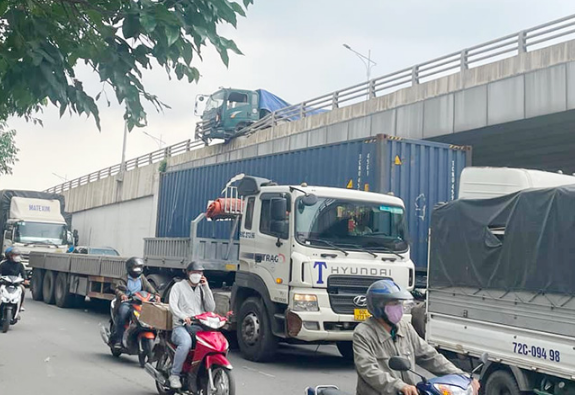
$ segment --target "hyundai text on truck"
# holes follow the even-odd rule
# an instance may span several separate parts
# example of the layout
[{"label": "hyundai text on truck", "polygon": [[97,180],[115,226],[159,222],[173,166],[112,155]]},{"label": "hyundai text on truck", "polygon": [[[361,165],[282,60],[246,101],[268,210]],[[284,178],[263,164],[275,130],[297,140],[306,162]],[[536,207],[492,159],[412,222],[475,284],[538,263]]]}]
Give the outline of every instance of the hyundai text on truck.
[{"label": "hyundai text on truck", "polygon": [[482,386],[486,394],[575,394],[575,291],[573,236],[575,232],[575,177],[521,169],[469,168],[462,178],[462,198],[437,207],[432,214],[426,337],[428,341],[456,361],[475,359],[487,351],[490,361],[481,372]]},{"label": "hyundai text on truck", "polygon": [[17,247],[22,253],[23,263],[28,274],[30,270],[28,264],[30,252],[52,252],[57,253],[66,252],[68,242],[68,226],[64,217],[64,197],[56,194],[32,191],[4,190],[0,192],[0,215],[2,231],[0,235],[3,253],[9,247]]}]

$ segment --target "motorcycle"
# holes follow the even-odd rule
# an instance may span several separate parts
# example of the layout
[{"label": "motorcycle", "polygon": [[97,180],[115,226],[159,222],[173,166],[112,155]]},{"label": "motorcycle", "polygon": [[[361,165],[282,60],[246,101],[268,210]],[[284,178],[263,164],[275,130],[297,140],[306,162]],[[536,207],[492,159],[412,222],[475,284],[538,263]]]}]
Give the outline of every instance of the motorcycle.
[{"label": "motorcycle", "polygon": [[389,366],[392,370],[399,371],[409,371],[419,376],[423,380],[416,384],[416,386],[419,395],[473,395],[477,394],[473,388],[472,384],[473,380],[473,374],[477,372],[488,360],[488,356],[485,352],[481,357],[481,363],[472,371],[470,375],[454,374],[428,379],[412,370],[411,363],[409,359],[401,357],[392,357],[389,361]]},{"label": "motorcycle", "polygon": [[[411,363],[409,359],[401,357],[392,357],[389,361],[389,367],[395,371],[409,371],[419,376],[422,380],[415,385],[419,395],[476,395],[472,385],[473,379],[473,375],[487,363],[489,357],[485,352],[480,359],[481,363],[472,371],[470,375],[461,375],[459,374],[449,375],[428,379],[412,370]],[[315,387],[307,387],[304,394],[311,395],[344,395],[345,393],[340,391],[338,387],[331,385],[322,385]]]},{"label": "motorcycle", "polygon": [[195,348],[190,350],[184,364],[181,376],[182,388],[177,390],[170,388],[168,380],[174,359],[175,352],[177,347],[171,340],[171,331],[162,331],[159,335],[159,342],[156,346],[157,349],[154,354],[155,367],[150,363],[145,364],[145,370],[156,380],[156,387],[160,395],[173,394],[177,391],[181,393],[231,395],[235,394],[235,383],[231,374],[232,366],[227,357],[229,349],[229,342],[219,330],[225,326],[229,319],[211,312],[207,312],[193,318],[192,325],[199,325],[203,330],[196,333]]},{"label": "motorcycle", "polygon": [[126,302],[130,303],[132,309],[132,313],[128,322],[125,326],[125,330],[121,342],[121,348],[117,349],[110,342],[110,337],[115,325],[115,320],[114,309],[116,304],[116,300],[112,301],[110,308],[111,317],[108,328],[102,326],[100,331],[102,339],[110,348],[111,352],[114,357],[119,357],[122,353],[130,355],[138,355],[139,364],[143,368],[151,358],[156,337],[156,331],[154,328],[140,320],[142,305],[145,302],[155,302],[155,295],[144,291],[140,291],[132,295]]},{"label": "motorcycle", "polygon": [[5,333],[8,331],[10,325],[13,325],[17,323],[19,319],[19,314],[22,303],[22,290],[20,286],[25,280],[20,276],[0,276],[0,322],[2,325],[2,332]]}]

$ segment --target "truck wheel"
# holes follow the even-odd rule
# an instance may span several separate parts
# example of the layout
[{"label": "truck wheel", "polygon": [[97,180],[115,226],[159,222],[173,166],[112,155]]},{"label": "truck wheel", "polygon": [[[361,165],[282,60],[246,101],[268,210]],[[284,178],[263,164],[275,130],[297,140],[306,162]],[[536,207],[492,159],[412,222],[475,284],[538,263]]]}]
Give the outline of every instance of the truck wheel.
[{"label": "truck wheel", "polygon": [[353,362],[354,360],[353,344],[352,341],[337,341],[336,344],[338,350],[342,356],[346,361],[350,361]]},{"label": "truck wheel", "polygon": [[520,394],[520,391],[517,382],[512,374],[507,371],[501,370],[497,370],[489,375],[485,382],[485,386],[484,393],[488,395],[516,395]]},{"label": "truck wheel", "polygon": [[33,300],[37,301],[41,301],[43,299],[43,295],[42,291],[43,287],[43,283],[44,271],[40,269],[35,269],[33,272],[31,281],[30,288],[32,295]]},{"label": "truck wheel", "polygon": [[61,308],[67,308],[72,306],[73,300],[73,295],[69,291],[69,287],[66,273],[61,272],[56,276],[55,293],[55,301],[57,306]]},{"label": "truck wheel", "polygon": [[258,298],[254,297],[250,297],[244,301],[240,308],[237,326],[237,337],[241,353],[247,359],[251,361],[260,362],[270,360],[274,355],[276,351],[278,343],[278,339],[272,334],[270,321],[262,301]]},{"label": "truck wheel", "polygon": [[42,292],[43,296],[43,301],[48,304],[54,304],[55,300],[55,294],[56,272],[48,270],[44,275]]}]

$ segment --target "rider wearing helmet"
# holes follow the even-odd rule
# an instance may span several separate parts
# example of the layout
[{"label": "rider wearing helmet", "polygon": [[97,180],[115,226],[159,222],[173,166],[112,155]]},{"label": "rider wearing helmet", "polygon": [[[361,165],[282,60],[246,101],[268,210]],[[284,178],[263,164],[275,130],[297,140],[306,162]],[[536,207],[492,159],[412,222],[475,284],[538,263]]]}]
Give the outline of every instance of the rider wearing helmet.
[{"label": "rider wearing helmet", "polygon": [[[172,340],[177,346],[170,377],[169,378],[170,387],[174,389],[178,389],[182,387],[180,376],[185,360],[191,348],[197,332],[203,329],[199,326],[192,324],[192,318],[205,312],[211,312],[215,310],[215,303],[213,295],[206,278],[203,274],[204,269],[201,263],[193,261],[188,266],[186,271],[187,279],[174,284],[170,292],[169,303],[173,318],[173,325]],[[188,382],[195,388],[196,382],[194,377]],[[193,392],[197,389],[192,388]]]},{"label": "rider wearing helmet", "polygon": [[145,291],[156,295],[156,300],[160,302],[160,297],[155,289],[147,280],[143,274],[144,260],[135,256],[126,261],[126,273],[125,277],[119,280],[115,287],[116,301],[114,309],[114,314],[116,318],[113,332],[109,340],[113,344],[114,348],[121,348],[121,342],[125,328],[125,325],[129,319],[132,309],[131,305],[127,300],[134,294],[141,291]]},{"label": "rider wearing helmet", "polygon": [[[412,300],[411,294],[390,279],[385,279],[374,282],[369,288],[366,296],[368,312],[373,316],[357,326],[354,332],[353,339],[354,360],[358,375],[357,394],[395,394],[414,395],[418,394],[415,384],[420,381],[419,377],[409,372],[400,372],[391,370],[388,364],[390,358],[396,356],[406,357],[410,360],[413,368],[417,364],[437,376],[451,374],[464,374],[460,370],[440,354],[423,339],[419,337],[409,321],[402,320],[405,303]],[[474,379],[474,390],[479,390],[479,383]]]},{"label": "rider wearing helmet", "polygon": [[[5,251],[5,260],[0,263],[0,276],[20,276],[24,279],[27,279],[25,268],[22,262],[22,258],[21,253],[19,249],[15,247],[8,247]],[[21,285],[22,291],[22,299],[20,311],[24,311],[23,307],[25,294],[25,289],[24,285]],[[23,284],[28,284],[27,280]]]}]

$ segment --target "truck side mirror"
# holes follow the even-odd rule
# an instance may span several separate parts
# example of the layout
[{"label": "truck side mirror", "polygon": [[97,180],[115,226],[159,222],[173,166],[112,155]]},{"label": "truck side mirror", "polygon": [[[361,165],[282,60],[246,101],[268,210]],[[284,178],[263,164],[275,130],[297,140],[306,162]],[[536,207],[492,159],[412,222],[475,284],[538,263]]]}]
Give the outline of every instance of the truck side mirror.
[{"label": "truck side mirror", "polygon": [[273,198],[271,201],[271,208],[272,226],[274,222],[282,222],[287,220],[287,198]]},{"label": "truck side mirror", "polygon": [[317,196],[314,194],[307,194],[309,195],[305,195],[302,199],[302,203],[306,206],[312,206],[316,204],[318,200]]},{"label": "truck side mirror", "polygon": [[279,237],[283,239],[287,239],[288,235],[288,222],[284,220],[285,221],[272,221],[271,224],[270,229],[272,234]]}]

